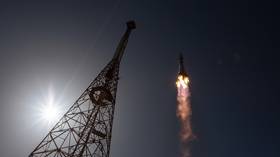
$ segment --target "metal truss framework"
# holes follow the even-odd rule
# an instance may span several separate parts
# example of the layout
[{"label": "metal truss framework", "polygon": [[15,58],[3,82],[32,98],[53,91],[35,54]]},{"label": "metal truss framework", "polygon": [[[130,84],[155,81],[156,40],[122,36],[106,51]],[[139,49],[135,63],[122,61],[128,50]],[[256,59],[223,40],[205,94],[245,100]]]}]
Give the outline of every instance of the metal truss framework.
[{"label": "metal truss framework", "polygon": [[126,46],[132,29],[136,29],[134,21],[129,21],[127,24],[127,29],[120,42],[116,50],[114,57],[92,82],[89,86],[76,101],[47,135],[29,156],[30,157],[109,157],[112,132],[113,119],[115,104],[118,80],[119,68],[120,62]]}]

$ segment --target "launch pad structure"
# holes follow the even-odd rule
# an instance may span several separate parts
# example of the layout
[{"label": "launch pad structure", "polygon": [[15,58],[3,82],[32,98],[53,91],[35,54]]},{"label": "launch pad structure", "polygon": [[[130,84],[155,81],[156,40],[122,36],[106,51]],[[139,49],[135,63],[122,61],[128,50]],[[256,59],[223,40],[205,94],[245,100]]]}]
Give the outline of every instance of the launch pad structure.
[{"label": "launch pad structure", "polygon": [[119,44],[112,59],[91,83],[89,86],[55,125],[46,136],[32,152],[28,157],[109,157],[110,152],[114,114],[116,99],[116,95],[119,76],[119,66],[130,35],[132,30],[136,28],[135,22],[130,20],[127,24],[127,28],[119,43]]}]

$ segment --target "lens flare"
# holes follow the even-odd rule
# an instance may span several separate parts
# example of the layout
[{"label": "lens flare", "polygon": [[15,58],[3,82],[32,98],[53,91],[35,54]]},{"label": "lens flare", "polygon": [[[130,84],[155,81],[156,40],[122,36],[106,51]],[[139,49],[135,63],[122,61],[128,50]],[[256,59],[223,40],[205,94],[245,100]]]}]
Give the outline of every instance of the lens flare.
[{"label": "lens flare", "polygon": [[179,75],[176,82],[177,90],[177,104],[178,102],[177,109],[177,116],[179,119],[181,124],[181,128],[180,135],[182,146],[182,156],[184,157],[188,157],[190,156],[190,152],[188,146],[187,146],[190,141],[192,140],[193,136],[191,124],[191,115],[190,94],[189,85],[190,81],[188,77],[187,76]]}]

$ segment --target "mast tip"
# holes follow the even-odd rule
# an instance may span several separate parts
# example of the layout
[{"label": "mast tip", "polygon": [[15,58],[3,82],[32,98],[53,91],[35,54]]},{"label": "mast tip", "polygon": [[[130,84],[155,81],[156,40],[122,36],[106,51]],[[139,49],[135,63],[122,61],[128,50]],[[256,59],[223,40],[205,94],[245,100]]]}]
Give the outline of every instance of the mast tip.
[{"label": "mast tip", "polygon": [[132,21],[128,21],[127,24],[127,28],[131,30],[136,28],[136,24],[135,21],[131,20]]}]

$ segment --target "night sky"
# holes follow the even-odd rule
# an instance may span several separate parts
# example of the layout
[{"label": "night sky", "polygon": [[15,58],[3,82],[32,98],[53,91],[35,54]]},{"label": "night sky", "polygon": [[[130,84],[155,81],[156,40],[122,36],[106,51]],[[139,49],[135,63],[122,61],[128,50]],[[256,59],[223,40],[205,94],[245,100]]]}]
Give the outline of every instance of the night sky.
[{"label": "night sky", "polygon": [[0,151],[1,157],[19,157],[28,156],[52,127],[38,120],[37,108],[51,89],[63,112],[67,110],[112,57],[119,40],[126,29],[125,22],[134,18],[138,27],[131,35],[121,65],[112,141],[111,157],[179,157],[179,122],[176,116],[176,93],[175,82],[178,69],[178,54],[183,53],[185,60],[185,67],[191,79],[191,98],[193,113],[192,122],[196,139],[192,144],[192,157],[280,157],[279,92],[280,85],[279,68],[279,22],[278,5],[269,1],[227,0],[182,0],[156,1],[142,0],[62,1],[0,1]]}]

